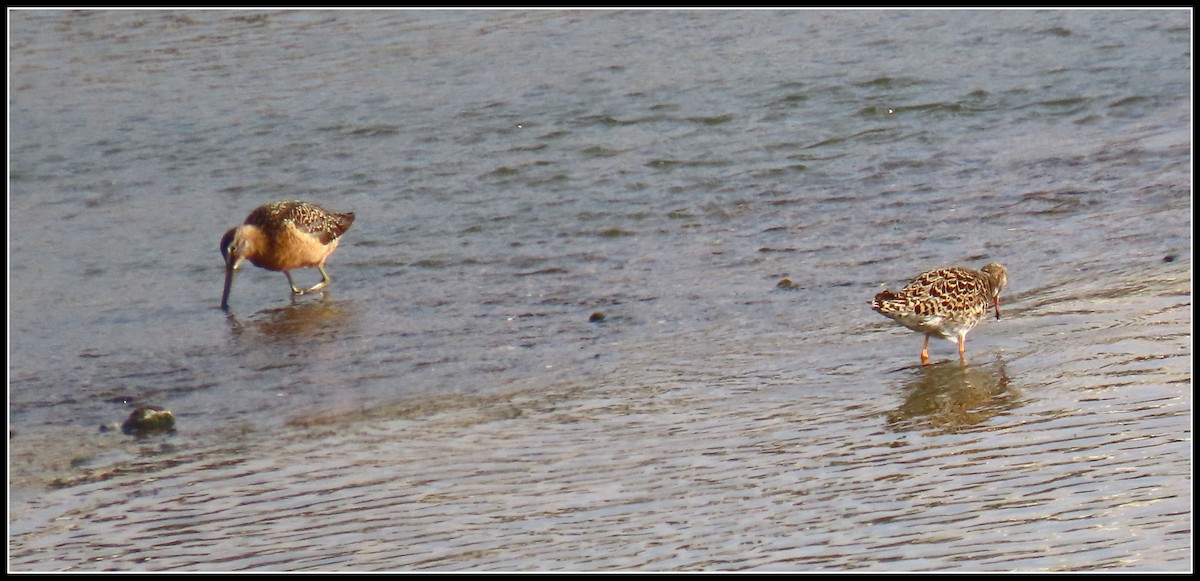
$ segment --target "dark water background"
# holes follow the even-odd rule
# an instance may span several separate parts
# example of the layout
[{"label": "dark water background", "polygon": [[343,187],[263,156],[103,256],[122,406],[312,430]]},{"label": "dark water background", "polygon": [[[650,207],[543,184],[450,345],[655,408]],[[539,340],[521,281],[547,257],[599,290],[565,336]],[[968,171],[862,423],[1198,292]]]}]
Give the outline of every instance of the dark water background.
[{"label": "dark water background", "polygon": [[[9,11],[9,570],[50,570],[1191,570],[1192,558],[1191,10],[969,11]],[[283,275],[250,268],[238,274],[228,315],[220,310],[220,235],[265,201],[298,198],[359,215],[328,267],[335,281],[325,295],[290,300]],[[922,339],[869,311],[870,297],[931,267],[1002,262],[1011,272],[1000,321],[986,320],[969,336],[966,368],[948,342],[930,345],[936,366],[915,368]],[[97,430],[147,403],[172,409],[178,433],[144,440]]]}]

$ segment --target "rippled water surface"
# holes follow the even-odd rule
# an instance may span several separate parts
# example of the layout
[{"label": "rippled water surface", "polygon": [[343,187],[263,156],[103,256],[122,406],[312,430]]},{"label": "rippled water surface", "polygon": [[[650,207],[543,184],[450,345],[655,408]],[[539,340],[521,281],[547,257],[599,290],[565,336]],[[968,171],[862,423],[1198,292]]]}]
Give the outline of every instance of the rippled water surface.
[{"label": "rippled water surface", "polygon": [[[9,570],[252,571],[559,570],[1184,571],[1192,569],[1191,11],[18,11],[9,12]],[[300,198],[359,216],[329,263],[329,292],[291,300],[283,275],[248,267],[237,275],[229,313],[220,310],[222,233],[267,200]],[[930,345],[935,366],[919,367],[921,338],[870,311],[870,298],[932,267],[993,261],[1010,269],[999,321],[985,319],[968,337],[966,367],[947,341]],[[141,438],[103,430],[146,404],[174,411],[175,433]]]}]

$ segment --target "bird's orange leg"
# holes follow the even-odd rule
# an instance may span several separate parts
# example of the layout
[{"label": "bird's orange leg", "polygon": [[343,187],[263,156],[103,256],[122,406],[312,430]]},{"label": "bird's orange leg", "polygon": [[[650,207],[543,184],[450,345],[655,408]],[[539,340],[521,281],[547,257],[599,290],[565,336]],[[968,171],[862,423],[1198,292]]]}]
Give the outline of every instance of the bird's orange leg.
[{"label": "bird's orange leg", "polygon": [[924,345],[921,354],[921,359],[922,365],[929,365],[929,358],[928,351],[929,337],[930,336],[926,335]]}]

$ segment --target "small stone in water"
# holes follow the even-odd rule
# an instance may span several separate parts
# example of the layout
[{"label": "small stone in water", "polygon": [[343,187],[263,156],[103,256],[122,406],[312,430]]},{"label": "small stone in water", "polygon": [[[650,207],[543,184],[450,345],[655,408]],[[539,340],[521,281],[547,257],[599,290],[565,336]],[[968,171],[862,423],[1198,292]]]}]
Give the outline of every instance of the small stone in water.
[{"label": "small stone in water", "polygon": [[145,435],[173,431],[175,419],[171,411],[155,406],[147,406],[135,409],[121,427],[124,433],[130,435]]}]

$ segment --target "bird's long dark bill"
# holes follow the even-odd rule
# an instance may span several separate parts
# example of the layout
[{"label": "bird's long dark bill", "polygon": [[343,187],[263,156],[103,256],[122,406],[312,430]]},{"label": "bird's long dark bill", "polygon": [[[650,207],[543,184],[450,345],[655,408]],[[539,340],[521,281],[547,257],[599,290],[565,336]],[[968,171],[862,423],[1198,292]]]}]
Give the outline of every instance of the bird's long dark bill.
[{"label": "bird's long dark bill", "polygon": [[[995,319],[1000,321],[999,301],[998,297],[996,297],[994,302],[995,308]],[[228,288],[228,284],[227,282],[227,286]]]},{"label": "bird's long dark bill", "polygon": [[222,309],[228,309],[228,299],[230,294],[233,277],[235,273],[234,263],[231,261],[227,263],[221,306]]}]

